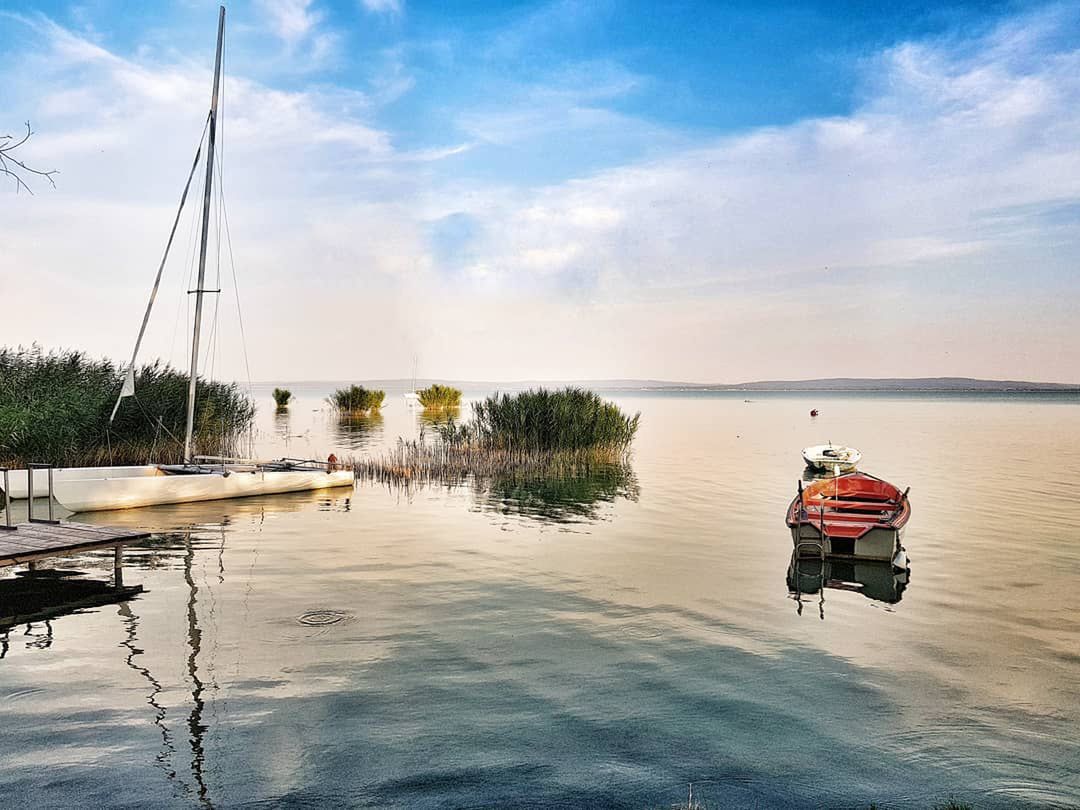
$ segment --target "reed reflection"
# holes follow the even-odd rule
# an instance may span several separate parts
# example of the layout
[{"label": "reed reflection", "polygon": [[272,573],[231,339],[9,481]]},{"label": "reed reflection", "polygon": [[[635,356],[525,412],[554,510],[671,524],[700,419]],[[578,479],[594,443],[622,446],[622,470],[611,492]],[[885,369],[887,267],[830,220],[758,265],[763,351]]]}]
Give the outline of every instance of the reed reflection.
[{"label": "reed reflection", "polygon": [[335,445],[347,450],[357,450],[372,449],[382,445],[384,434],[384,416],[378,411],[374,411],[368,415],[360,416],[341,416],[334,419],[330,427],[330,437]]},{"label": "reed reflection", "polygon": [[427,407],[423,408],[417,412],[417,421],[422,430],[426,426],[436,426],[446,424],[450,422],[459,422],[461,418],[461,406],[450,406],[446,407],[440,406],[438,407]]},{"label": "reed reflection", "polygon": [[560,474],[544,474],[530,473],[497,475],[474,485],[474,496],[478,509],[506,516],[516,516],[543,523],[566,524],[594,522],[604,518],[606,509],[620,499],[638,501],[640,489],[636,476],[628,463],[593,465]]}]

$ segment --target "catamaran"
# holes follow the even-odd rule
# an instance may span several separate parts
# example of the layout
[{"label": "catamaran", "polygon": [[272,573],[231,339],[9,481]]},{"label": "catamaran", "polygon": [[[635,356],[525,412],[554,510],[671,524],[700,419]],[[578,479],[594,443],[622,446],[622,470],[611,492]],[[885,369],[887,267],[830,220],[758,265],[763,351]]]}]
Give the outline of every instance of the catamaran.
[{"label": "catamaran", "polygon": [[[201,232],[192,339],[183,464],[156,464],[102,467],[57,468],[51,471],[55,500],[72,512],[98,511],[292,492],[354,485],[354,471],[340,468],[334,456],[322,461],[286,458],[267,462],[231,458],[194,455],[193,434],[204,293],[219,291],[205,289],[205,278],[220,86],[225,14],[224,5],[219,10],[216,54],[211,103],[207,124],[206,170],[201,217]],[[128,369],[109,421],[113,421],[123,399],[135,394],[135,363],[162,277],[162,273],[200,157],[200,144],[182,195],[179,208],[150,295]],[[27,498],[32,481],[34,492],[45,494],[49,481],[49,470],[24,471],[20,470],[9,473],[9,498]]]}]

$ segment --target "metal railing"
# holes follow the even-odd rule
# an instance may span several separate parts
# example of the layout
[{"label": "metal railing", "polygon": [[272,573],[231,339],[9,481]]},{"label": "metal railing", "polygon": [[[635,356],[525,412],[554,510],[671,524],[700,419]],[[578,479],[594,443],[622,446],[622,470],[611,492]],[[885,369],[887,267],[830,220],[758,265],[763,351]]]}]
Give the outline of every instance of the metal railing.
[{"label": "metal railing", "polygon": [[0,526],[0,530],[15,530],[16,526],[12,524],[11,517],[11,499],[9,493],[10,491],[9,468],[3,467],[0,470],[3,477],[3,491],[4,501],[5,523]]},{"label": "metal railing", "polygon": [[[52,464],[32,463],[27,463],[28,487],[28,521],[32,523],[51,524],[56,525],[61,521],[54,519],[54,472]],[[34,518],[34,471],[38,469],[45,469],[48,473],[48,519]]]}]

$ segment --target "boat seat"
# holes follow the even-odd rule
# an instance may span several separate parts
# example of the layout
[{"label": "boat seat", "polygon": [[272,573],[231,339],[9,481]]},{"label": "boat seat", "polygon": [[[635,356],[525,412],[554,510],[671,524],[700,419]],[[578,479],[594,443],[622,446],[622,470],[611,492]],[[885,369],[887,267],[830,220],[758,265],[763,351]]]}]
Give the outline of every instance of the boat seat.
[{"label": "boat seat", "polygon": [[808,508],[818,508],[822,507],[841,510],[893,511],[897,506],[894,502],[853,501],[826,499],[827,500],[814,500],[807,504]]},{"label": "boat seat", "polygon": [[[827,525],[830,521],[849,523],[865,523],[868,525],[880,525],[883,521],[883,516],[879,516],[867,514],[829,512],[828,510],[824,515],[824,519]],[[820,512],[815,510],[807,510],[807,522],[816,526],[822,519]]]},{"label": "boat seat", "polygon": [[830,537],[845,538],[854,538],[858,539],[871,529],[881,525],[873,523],[860,523],[830,524],[826,521],[825,534]]}]

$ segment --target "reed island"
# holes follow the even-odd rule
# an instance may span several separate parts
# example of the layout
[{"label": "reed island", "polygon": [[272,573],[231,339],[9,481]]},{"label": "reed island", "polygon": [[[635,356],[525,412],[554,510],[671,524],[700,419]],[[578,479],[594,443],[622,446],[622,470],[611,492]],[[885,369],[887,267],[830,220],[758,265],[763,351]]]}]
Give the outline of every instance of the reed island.
[{"label": "reed island", "polygon": [[573,386],[557,390],[537,389],[514,394],[496,394],[473,404],[471,419],[460,423],[453,420],[436,426],[431,436],[425,431],[416,441],[399,440],[395,448],[377,456],[353,461],[358,477],[393,484],[421,483],[426,481],[455,482],[471,477],[478,480],[516,474],[543,476],[581,475],[599,466],[626,464],[640,421],[640,414],[628,415],[593,392]]}]

